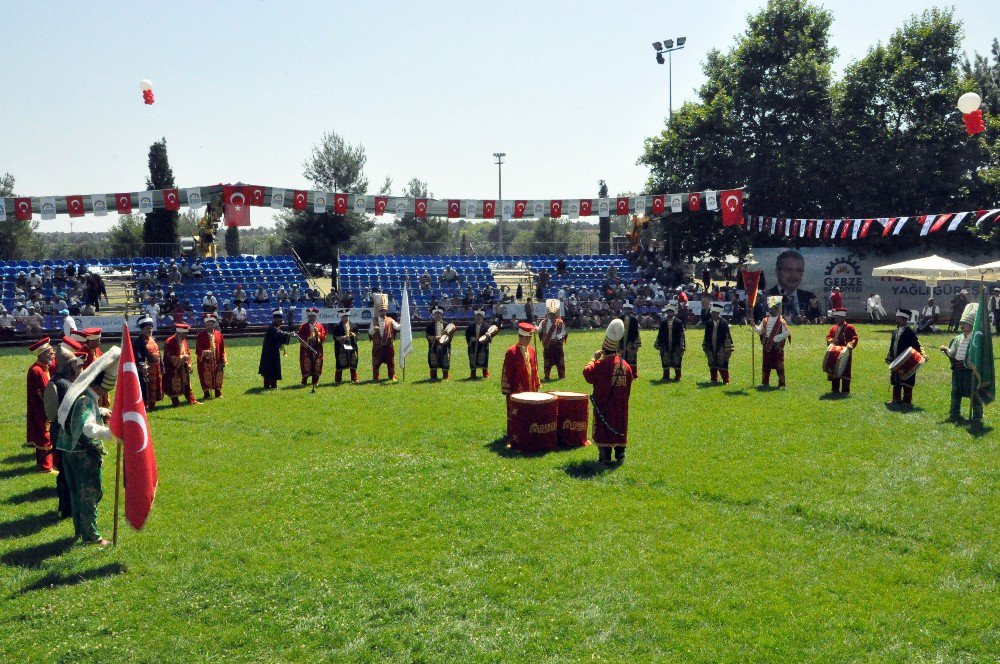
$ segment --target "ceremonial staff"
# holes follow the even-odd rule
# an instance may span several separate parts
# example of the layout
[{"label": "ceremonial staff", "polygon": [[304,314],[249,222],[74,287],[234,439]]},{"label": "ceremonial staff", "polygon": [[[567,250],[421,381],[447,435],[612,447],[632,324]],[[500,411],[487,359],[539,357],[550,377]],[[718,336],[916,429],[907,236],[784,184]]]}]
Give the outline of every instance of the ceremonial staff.
[{"label": "ceremonial staff", "polygon": [[751,343],[751,374],[752,380],[751,385],[756,385],[755,368],[755,334],[753,328],[754,319],[753,314],[756,302],[761,273],[757,267],[759,263],[752,258],[754,254],[750,253],[739,267],[747,299],[747,310],[746,314],[749,318],[750,323]]}]

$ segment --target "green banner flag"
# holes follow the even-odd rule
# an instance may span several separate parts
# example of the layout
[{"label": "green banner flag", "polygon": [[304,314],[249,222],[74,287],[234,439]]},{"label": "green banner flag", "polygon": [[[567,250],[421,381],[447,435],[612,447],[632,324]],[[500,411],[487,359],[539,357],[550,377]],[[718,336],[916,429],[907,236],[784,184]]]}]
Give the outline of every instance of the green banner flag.
[{"label": "green banner flag", "polygon": [[992,337],[992,331],[986,294],[986,290],[982,289],[978,308],[969,346],[967,364],[973,371],[975,376],[974,386],[978,392],[978,397],[983,404],[988,404],[993,402],[995,398],[995,376]]}]

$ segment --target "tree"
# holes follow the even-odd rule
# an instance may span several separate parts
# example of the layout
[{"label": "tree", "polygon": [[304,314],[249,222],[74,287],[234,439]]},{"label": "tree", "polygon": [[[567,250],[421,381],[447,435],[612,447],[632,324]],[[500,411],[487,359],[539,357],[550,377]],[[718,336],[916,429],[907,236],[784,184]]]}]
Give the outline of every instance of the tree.
[{"label": "tree", "polygon": [[240,238],[239,227],[235,226],[230,226],[226,228],[225,237],[225,248],[228,256],[236,256],[240,255]]},{"label": "tree", "polygon": [[[35,231],[38,226],[38,221],[24,222],[14,220],[14,210],[7,210],[8,221],[0,223],[0,259],[12,260],[25,258],[33,251],[36,245]],[[9,173],[5,173],[0,179],[0,197],[15,197],[15,177]]]},{"label": "tree", "polygon": [[[979,166],[972,174],[973,182],[970,192],[974,200],[979,201],[978,207],[992,206],[993,202],[1000,201],[1000,40],[994,39],[989,57],[977,53],[971,62],[966,58],[962,64],[963,82],[962,92],[975,91],[982,97],[984,114],[987,126],[986,132],[973,139],[967,139],[977,147],[974,158]],[[979,232],[990,236],[994,242],[1000,244],[1000,225],[991,224],[989,229],[980,228]]]},{"label": "tree", "polygon": [[139,214],[121,214],[118,221],[109,231],[108,242],[112,257],[141,257],[144,252],[144,221]]},{"label": "tree", "polygon": [[[599,228],[598,235],[599,254],[611,254],[611,222],[610,215],[606,217],[599,217],[598,224]],[[608,197],[608,187],[605,180],[601,179],[598,183],[599,188],[598,197],[600,200]]]},{"label": "tree", "polygon": [[[366,214],[349,213],[345,215],[336,215],[330,211],[319,214],[309,211],[286,211],[277,216],[286,236],[304,261],[336,265],[338,246],[372,227],[373,223]],[[367,159],[363,146],[349,144],[339,135],[334,132],[326,132],[304,164],[304,176],[319,190],[346,193],[365,193],[369,182],[362,172]]]},{"label": "tree", "polygon": [[[178,212],[158,209],[146,214],[144,226],[144,244],[151,244],[172,245],[166,253],[171,254],[176,253],[179,240],[178,231]],[[168,160],[166,140],[163,138],[150,146],[148,159],[150,175],[146,182],[147,190],[154,190],[175,187],[174,177]],[[163,253],[162,249],[157,253]]]}]

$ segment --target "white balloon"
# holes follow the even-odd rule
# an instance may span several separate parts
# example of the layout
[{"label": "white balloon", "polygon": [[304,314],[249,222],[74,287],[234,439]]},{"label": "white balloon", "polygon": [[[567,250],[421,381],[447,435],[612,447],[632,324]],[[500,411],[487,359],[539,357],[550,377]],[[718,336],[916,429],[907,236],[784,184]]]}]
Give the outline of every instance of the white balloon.
[{"label": "white balloon", "polygon": [[957,103],[957,108],[964,114],[971,113],[980,108],[981,102],[981,98],[977,93],[969,92],[960,96]]},{"label": "white balloon", "polygon": [[142,79],[140,82],[140,88],[142,91],[151,90],[153,89],[153,83],[148,79]]}]

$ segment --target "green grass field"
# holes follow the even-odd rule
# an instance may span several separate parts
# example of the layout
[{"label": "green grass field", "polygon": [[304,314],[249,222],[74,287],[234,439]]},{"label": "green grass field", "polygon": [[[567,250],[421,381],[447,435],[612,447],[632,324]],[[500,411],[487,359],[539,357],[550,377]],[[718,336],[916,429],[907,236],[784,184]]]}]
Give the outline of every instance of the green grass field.
[{"label": "green grass field", "polygon": [[[918,377],[914,412],[886,411],[888,327],[860,326],[853,395],[844,401],[825,398],[828,384],[820,370],[826,327],[797,328],[786,359],[790,389],[764,392],[750,387],[749,331],[737,329],[732,386],[710,386],[697,330],[690,330],[683,382],[660,385],[652,332],[646,332],[632,399],[629,459],[611,471],[597,465],[595,447],[524,458],[512,456],[497,441],[505,427],[498,364],[510,334],[494,342],[493,379],[427,384],[424,342],[419,340],[405,383],[332,386],[331,369],[315,394],[297,386],[297,352],[289,348],[282,390],[258,392],[259,339],[233,342],[225,398],[199,406],[157,410],[150,417],[160,470],[160,491],[144,532],[125,527],[117,550],[72,545],[72,523],[56,521],[53,479],[33,472],[32,458],[23,449],[24,375],[31,356],[9,349],[0,353],[1,432],[0,469],[0,654],[4,662],[27,661],[356,660],[389,661],[996,661],[1000,650],[1000,479],[997,432],[946,424],[951,371],[937,351]],[[579,370],[600,344],[601,333],[571,333],[567,354],[568,378],[542,388],[586,390]],[[114,464],[107,458],[101,530],[111,536]],[[455,377],[467,377],[464,342],[456,342]],[[946,335],[924,337],[925,347],[943,344]],[[987,406],[987,425],[1000,414]]]}]

